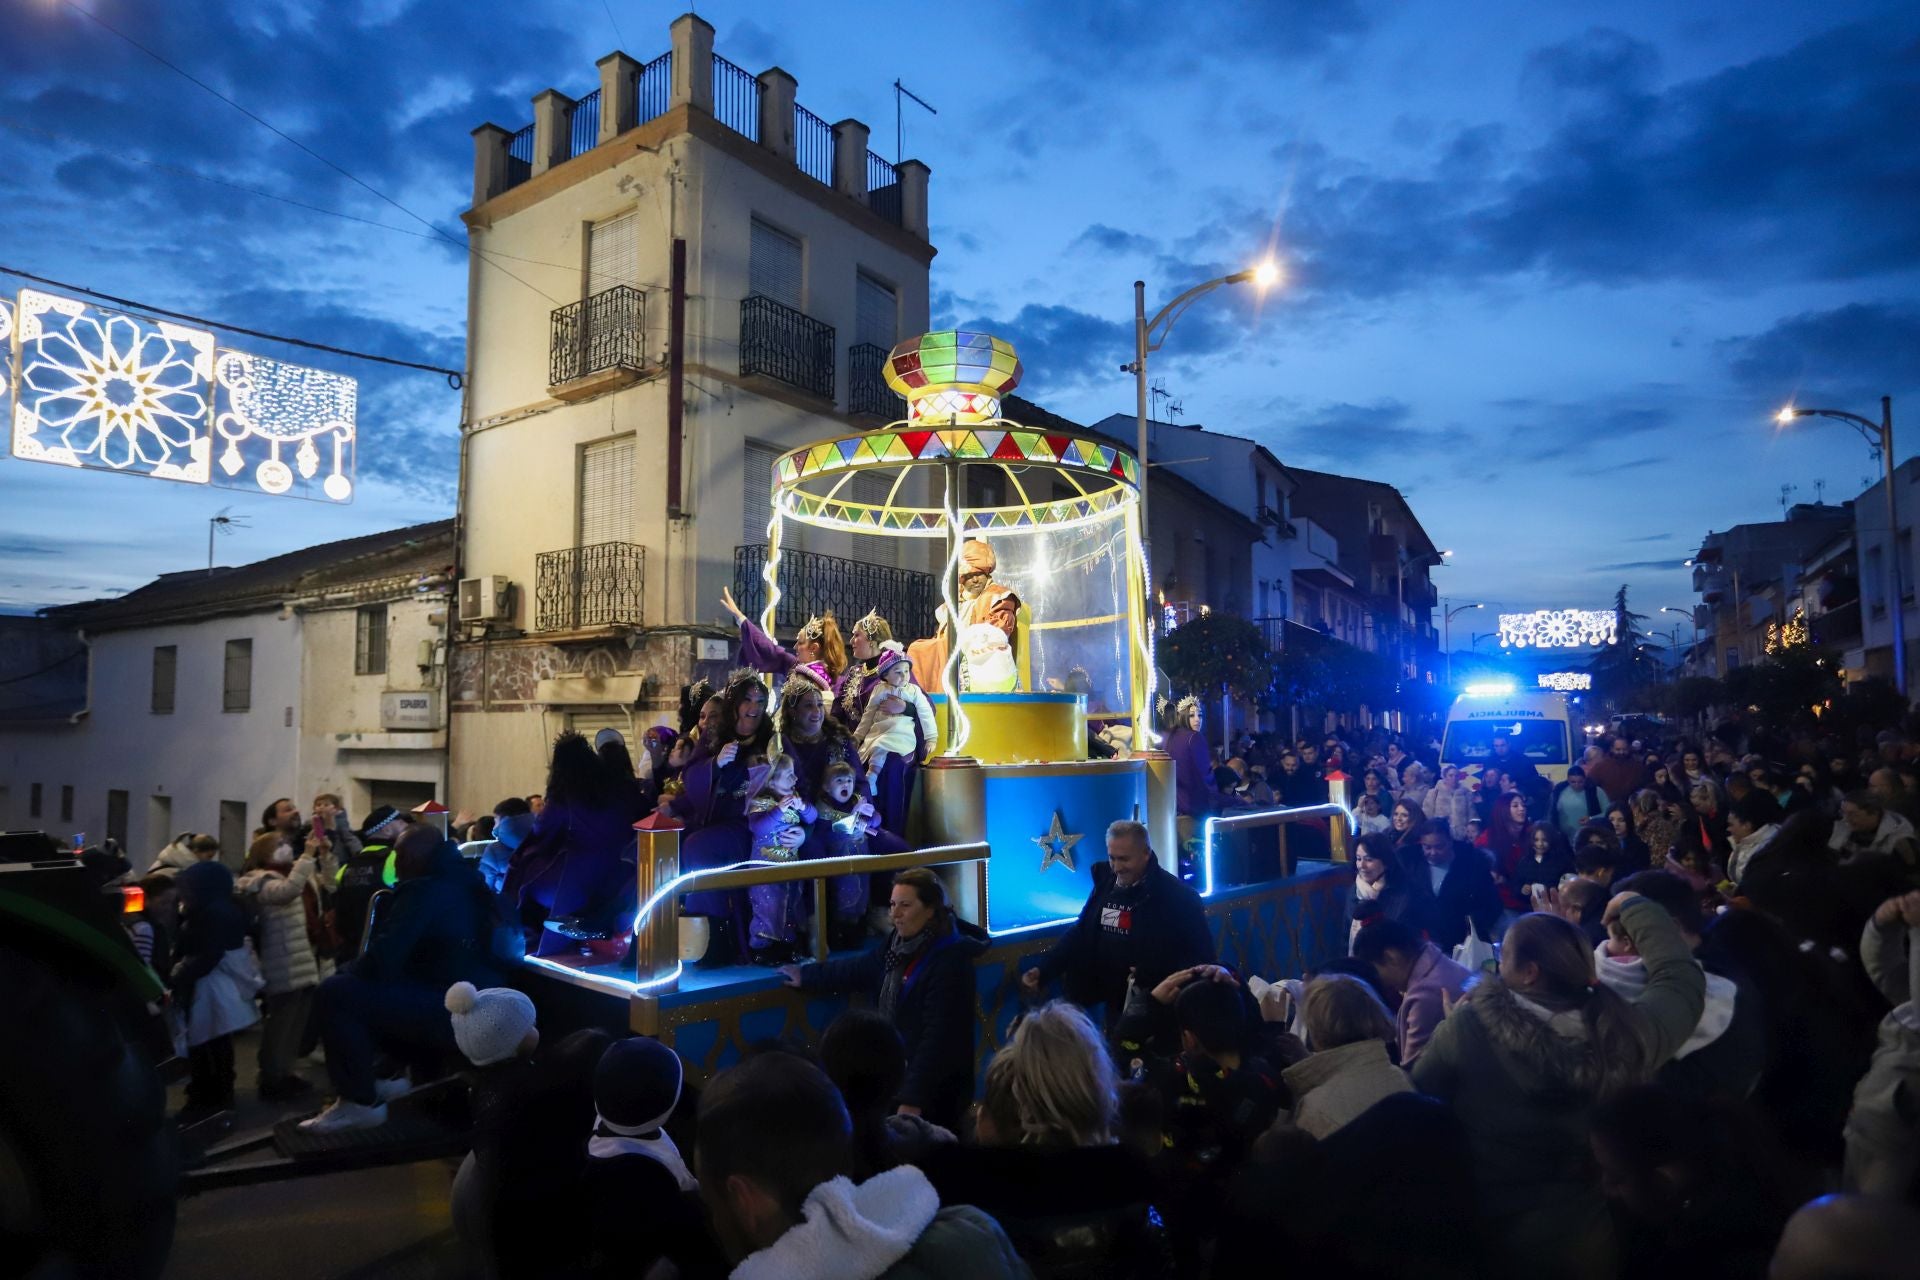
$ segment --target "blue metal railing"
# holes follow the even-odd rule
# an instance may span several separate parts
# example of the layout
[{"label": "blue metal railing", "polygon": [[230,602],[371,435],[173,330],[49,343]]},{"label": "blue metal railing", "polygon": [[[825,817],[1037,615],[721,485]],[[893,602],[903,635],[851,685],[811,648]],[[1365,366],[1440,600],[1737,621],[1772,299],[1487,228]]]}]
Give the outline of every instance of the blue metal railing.
[{"label": "blue metal railing", "polygon": [[522,183],[530,178],[533,155],[535,125],[529,124],[511,137],[508,150],[507,183],[509,187]]},{"label": "blue metal railing", "polygon": [[712,57],[712,80],[713,114],[720,123],[752,141],[760,141],[759,116],[760,85],[756,77],[717,54]]},{"label": "blue metal railing", "polygon": [[645,123],[666,113],[671,102],[672,74],[672,52],[670,50],[640,67],[635,74],[636,86],[637,123]]}]

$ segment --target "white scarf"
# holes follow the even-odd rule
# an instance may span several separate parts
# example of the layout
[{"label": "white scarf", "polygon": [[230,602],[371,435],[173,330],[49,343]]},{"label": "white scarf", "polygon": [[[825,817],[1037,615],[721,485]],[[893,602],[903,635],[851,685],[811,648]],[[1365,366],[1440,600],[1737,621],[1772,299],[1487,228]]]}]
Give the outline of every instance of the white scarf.
[{"label": "white scarf", "polygon": [[1365,901],[1375,900],[1379,897],[1384,888],[1385,875],[1380,880],[1372,882],[1367,881],[1364,876],[1356,873],[1355,890],[1356,898]]},{"label": "white scarf", "polygon": [[612,1124],[596,1113],[596,1122],[588,1149],[589,1159],[611,1159],[629,1155],[640,1155],[658,1162],[672,1175],[681,1191],[694,1191],[697,1187],[697,1181],[686,1165],[676,1145],[660,1126],[665,1116],[650,1124],[626,1126]]}]

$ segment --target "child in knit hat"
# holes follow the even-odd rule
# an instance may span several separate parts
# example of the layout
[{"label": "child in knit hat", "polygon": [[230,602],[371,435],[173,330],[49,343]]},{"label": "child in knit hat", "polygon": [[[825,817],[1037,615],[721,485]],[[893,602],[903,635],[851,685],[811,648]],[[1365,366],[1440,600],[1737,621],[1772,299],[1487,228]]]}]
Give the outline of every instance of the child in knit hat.
[{"label": "child in knit hat", "polygon": [[682,1274],[707,1274],[724,1267],[707,1232],[694,1175],[665,1127],[679,1100],[683,1079],[682,1062],[672,1050],[650,1037],[638,1036],[612,1044],[601,1058],[594,1075],[595,1120],[584,1177],[595,1257],[606,1266],[618,1265],[623,1274],[643,1274],[657,1257],[671,1257]]},{"label": "child in knit hat", "polygon": [[469,1092],[472,1115],[472,1145],[453,1181],[451,1211],[457,1234],[481,1261],[484,1274],[498,1274],[501,1239],[494,1225],[503,1177],[508,1134],[520,1101],[534,1086],[532,1056],[539,1043],[535,1006],[524,993],[508,988],[476,989],[471,983],[459,982],[449,988],[444,999],[458,1049],[476,1069]]}]

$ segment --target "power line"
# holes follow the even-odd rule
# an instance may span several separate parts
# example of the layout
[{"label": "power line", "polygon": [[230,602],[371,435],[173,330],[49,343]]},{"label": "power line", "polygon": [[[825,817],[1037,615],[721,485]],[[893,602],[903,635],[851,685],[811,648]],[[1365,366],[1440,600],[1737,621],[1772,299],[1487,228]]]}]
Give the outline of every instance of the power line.
[{"label": "power line", "polygon": [[16,269],[0,264],[0,273],[75,293],[154,316],[183,321],[228,332],[372,362],[444,375],[452,388],[458,390],[463,385],[464,373],[459,370],[370,353],[248,328],[156,306]]},{"label": "power line", "polygon": [[88,10],[82,8],[72,0],[61,0],[65,7],[89,20],[234,109],[390,206],[425,226],[439,238],[480,256],[482,261],[558,306],[560,301],[498,264],[488,260],[485,255],[440,230],[433,222],[403,205],[343,167],[282,130],[266,119]]}]

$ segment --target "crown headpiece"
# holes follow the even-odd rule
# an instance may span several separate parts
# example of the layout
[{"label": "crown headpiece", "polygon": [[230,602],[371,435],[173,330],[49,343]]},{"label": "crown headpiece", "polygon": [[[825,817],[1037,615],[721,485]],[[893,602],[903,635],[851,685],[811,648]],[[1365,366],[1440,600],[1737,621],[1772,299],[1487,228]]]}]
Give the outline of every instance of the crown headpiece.
[{"label": "crown headpiece", "polygon": [[750,667],[743,666],[735,668],[729,672],[724,686],[729,692],[743,683],[760,681],[761,673]]},{"label": "crown headpiece", "polygon": [[1189,694],[1178,701],[1174,708],[1177,722],[1183,722],[1195,712],[1200,710],[1200,705],[1196,696]]},{"label": "crown headpiece", "polygon": [[815,615],[809,618],[805,624],[800,627],[797,633],[797,640],[806,642],[817,643],[824,641],[825,621],[832,616],[830,611],[825,615]]},{"label": "crown headpiece", "polygon": [[871,609],[853,624],[853,629],[867,636],[870,641],[876,639],[884,628],[890,635],[890,628],[884,618],[878,614],[877,609]]}]

